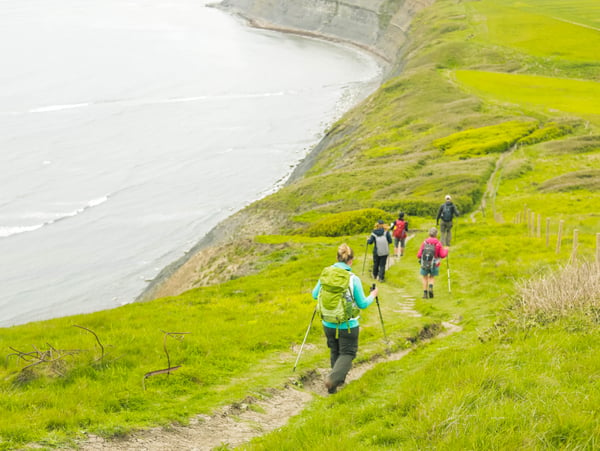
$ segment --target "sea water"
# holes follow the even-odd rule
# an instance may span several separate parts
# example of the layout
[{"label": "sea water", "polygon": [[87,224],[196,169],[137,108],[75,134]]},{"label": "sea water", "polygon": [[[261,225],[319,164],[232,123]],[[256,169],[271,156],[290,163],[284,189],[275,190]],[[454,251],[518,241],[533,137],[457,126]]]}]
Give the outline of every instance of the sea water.
[{"label": "sea water", "polygon": [[249,28],[240,20],[207,5],[205,1],[179,0],[0,0],[0,327],[111,308],[133,301],[164,266],[178,259],[219,222],[251,202],[277,189],[295,166],[320,139],[327,126],[378,84],[382,70],[372,58],[351,48],[308,38]]}]

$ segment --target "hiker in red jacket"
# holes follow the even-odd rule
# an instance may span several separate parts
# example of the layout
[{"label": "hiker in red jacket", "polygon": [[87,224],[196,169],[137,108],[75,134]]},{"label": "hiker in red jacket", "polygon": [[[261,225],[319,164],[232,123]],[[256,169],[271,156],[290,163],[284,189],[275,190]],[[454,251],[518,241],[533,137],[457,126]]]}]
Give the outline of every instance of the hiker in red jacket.
[{"label": "hiker in red jacket", "polygon": [[439,267],[441,263],[441,259],[445,258],[448,254],[448,248],[444,247],[440,241],[436,238],[438,233],[437,228],[433,227],[429,231],[429,236],[421,245],[417,255],[421,267],[420,272],[423,278],[423,298],[425,299],[434,297],[433,289],[434,283],[434,277],[439,275]]},{"label": "hiker in red jacket", "polygon": [[390,224],[390,230],[392,233],[394,244],[395,258],[400,257],[404,255],[406,241],[408,229],[408,222],[404,218],[404,212],[400,212],[397,220],[396,220]]}]

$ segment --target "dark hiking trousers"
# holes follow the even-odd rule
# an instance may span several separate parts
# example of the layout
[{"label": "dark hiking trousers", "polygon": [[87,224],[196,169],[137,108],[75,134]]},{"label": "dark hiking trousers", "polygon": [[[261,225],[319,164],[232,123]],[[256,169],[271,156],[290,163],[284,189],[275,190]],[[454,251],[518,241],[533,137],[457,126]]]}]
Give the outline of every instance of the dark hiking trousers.
[{"label": "dark hiking trousers", "polygon": [[442,220],[440,229],[441,233],[441,239],[442,245],[446,246],[450,246],[452,235],[452,225],[453,227],[452,221],[446,221]]},{"label": "dark hiking trousers", "polygon": [[382,282],[385,277],[385,272],[386,264],[388,256],[387,255],[383,256],[378,256],[377,254],[373,254],[373,278],[377,279],[378,277]]},{"label": "dark hiking trousers", "polygon": [[352,361],[356,356],[358,348],[359,327],[350,328],[350,329],[340,327],[336,339],[336,333],[338,330],[334,328],[324,327],[325,334],[327,341],[327,345],[330,350],[330,361],[332,370],[328,377],[336,387],[344,383],[347,374],[352,366]]}]

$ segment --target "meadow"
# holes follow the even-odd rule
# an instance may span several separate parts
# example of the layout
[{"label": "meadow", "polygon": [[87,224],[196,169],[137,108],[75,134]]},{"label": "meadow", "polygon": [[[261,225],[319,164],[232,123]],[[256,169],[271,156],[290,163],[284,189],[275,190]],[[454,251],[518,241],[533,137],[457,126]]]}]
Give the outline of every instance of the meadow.
[{"label": "meadow", "polygon": [[[599,79],[597,3],[589,0],[555,0],[459,2],[440,0],[414,20],[403,66],[362,104],[350,111],[328,131],[323,149],[306,175],[243,210],[246,218],[271,218],[277,225],[226,245],[225,258],[197,270],[219,282],[202,284],[181,294],[100,312],[0,329],[0,342],[4,357],[0,363],[0,449],[75,447],[90,434],[119,439],[140,428],[188,423],[192,417],[250,397],[269,397],[269,391],[328,366],[328,353],[316,319],[296,373],[291,371],[315,304],[309,295],[323,267],[334,262],[337,245],[347,241],[356,251],[354,270],[368,287],[370,250],[364,243],[376,219],[393,220],[401,210],[407,213],[412,235],[405,257],[392,267],[380,289],[382,315],[391,343],[384,342],[376,308],[364,311],[358,362],[399,349],[413,349],[404,359],[380,364],[333,396],[316,396],[308,408],[279,430],[254,439],[242,449],[286,450],[371,449],[597,449],[600,444],[599,278],[597,235],[600,231],[600,188]],[[463,214],[456,220],[449,260],[443,262],[434,300],[422,300],[416,253],[447,192]],[[439,327],[443,320],[460,324],[463,332],[426,342],[419,339],[424,328]],[[395,294],[400,290],[414,296],[419,318],[397,313]],[[541,235],[534,234],[523,213],[541,215]],[[564,221],[560,251],[557,247],[559,221]],[[220,281],[221,265],[234,268]],[[551,224],[547,244],[545,223]]]}]

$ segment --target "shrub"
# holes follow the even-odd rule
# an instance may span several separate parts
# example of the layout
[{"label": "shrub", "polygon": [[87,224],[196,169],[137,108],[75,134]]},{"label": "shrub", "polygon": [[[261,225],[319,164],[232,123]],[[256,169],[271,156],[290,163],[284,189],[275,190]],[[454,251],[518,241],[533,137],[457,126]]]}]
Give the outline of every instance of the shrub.
[{"label": "shrub", "polygon": [[546,126],[534,131],[529,135],[518,140],[518,143],[524,145],[530,145],[545,141],[553,140],[569,134],[574,131],[574,126],[571,124],[564,124],[550,123]]},{"label": "shrub", "polygon": [[523,137],[530,134],[536,127],[536,123],[532,121],[523,122],[521,121],[509,121],[500,124],[472,129],[465,130],[436,140],[432,143],[437,147],[445,152],[446,155],[453,155],[465,157],[494,153],[500,153],[506,151],[516,142]]},{"label": "shrub", "polygon": [[394,218],[390,214],[382,210],[373,208],[374,209],[367,209],[343,212],[329,215],[319,220],[305,229],[304,234],[311,236],[327,236],[329,237],[353,235],[370,231],[377,220],[381,219],[389,223]]}]

